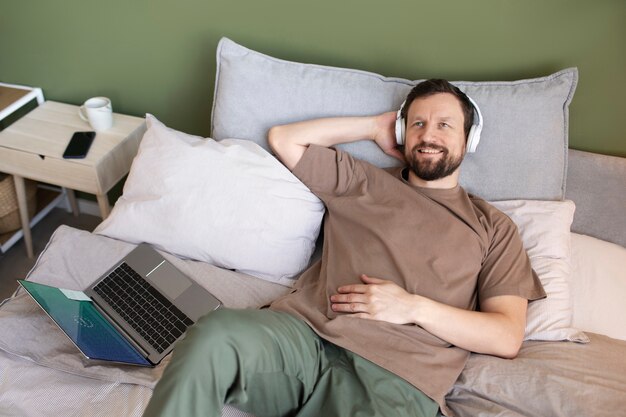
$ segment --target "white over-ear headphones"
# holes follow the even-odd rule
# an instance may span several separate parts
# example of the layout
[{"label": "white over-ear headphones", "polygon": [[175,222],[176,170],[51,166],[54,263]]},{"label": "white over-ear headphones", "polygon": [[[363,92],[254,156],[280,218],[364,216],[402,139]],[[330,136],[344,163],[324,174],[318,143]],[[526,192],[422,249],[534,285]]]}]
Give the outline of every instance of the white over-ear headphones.
[{"label": "white over-ear headphones", "polygon": [[[470,129],[467,139],[466,150],[469,154],[475,152],[479,142],[483,126],[483,120],[482,115],[478,106],[474,100],[471,97],[467,96],[474,109],[474,122]],[[396,122],[395,126],[396,140],[398,145],[404,145],[406,132],[405,133],[406,123],[401,114],[406,102],[406,101],[401,104],[396,116]]]}]

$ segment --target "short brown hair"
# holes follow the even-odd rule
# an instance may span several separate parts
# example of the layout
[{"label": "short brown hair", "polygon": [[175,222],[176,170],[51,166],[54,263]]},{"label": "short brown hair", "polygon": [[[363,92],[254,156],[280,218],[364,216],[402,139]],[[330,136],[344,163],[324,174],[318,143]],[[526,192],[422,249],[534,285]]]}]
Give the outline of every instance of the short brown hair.
[{"label": "short brown hair", "polygon": [[474,122],[474,108],[471,102],[465,93],[463,93],[460,89],[444,79],[428,79],[416,85],[409,93],[401,110],[401,117],[406,121],[409,107],[415,99],[426,97],[441,93],[448,93],[454,95],[460,102],[464,118],[464,131],[466,138]]}]

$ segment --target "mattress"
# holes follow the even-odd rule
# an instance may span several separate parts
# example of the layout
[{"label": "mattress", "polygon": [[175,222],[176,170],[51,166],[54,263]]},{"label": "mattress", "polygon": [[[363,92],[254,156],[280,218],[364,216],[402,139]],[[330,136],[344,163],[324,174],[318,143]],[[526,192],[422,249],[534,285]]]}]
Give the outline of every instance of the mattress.
[{"label": "mattress", "polygon": [[[169,359],[154,368],[143,368],[95,364],[87,361],[24,291],[18,291],[13,298],[3,301],[0,310],[0,416],[140,416],[151,397],[152,390]],[[626,409],[626,342],[591,333],[591,343],[579,344],[568,342],[525,342],[517,358],[510,360],[473,353],[465,369],[447,397],[448,403],[457,416],[536,416],[541,415],[564,416],[580,415],[613,416]],[[76,290],[84,289],[113,263],[134,248],[131,244],[67,227],[62,225],[55,233],[28,276],[30,280]],[[288,292],[289,288],[201,262],[180,259],[164,253],[171,262],[219,298],[226,306],[234,308],[257,308]],[[228,417],[253,417],[227,405],[222,414]]]}]

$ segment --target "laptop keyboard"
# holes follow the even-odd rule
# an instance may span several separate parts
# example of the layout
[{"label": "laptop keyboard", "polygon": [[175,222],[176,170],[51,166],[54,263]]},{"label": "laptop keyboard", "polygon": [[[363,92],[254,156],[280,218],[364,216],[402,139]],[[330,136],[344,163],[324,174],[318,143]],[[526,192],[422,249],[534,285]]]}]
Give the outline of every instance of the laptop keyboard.
[{"label": "laptop keyboard", "polygon": [[166,349],[194,323],[190,319],[154,288],[141,276],[125,263],[122,263],[94,287],[94,291],[98,294],[144,338],[157,352],[161,353]]}]

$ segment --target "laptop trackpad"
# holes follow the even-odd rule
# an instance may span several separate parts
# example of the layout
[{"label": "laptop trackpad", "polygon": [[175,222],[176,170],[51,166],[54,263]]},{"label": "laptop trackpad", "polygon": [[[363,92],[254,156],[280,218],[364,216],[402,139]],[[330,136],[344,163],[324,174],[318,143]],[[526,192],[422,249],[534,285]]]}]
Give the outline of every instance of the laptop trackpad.
[{"label": "laptop trackpad", "polygon": [[175,267],[168,262],[164,262],[147,276],[149,280],[153,282],[156,287],[168,297],[172,300],[174,300],[180,296],[187,288],[191,286],[192,282],[175,268]]}]

